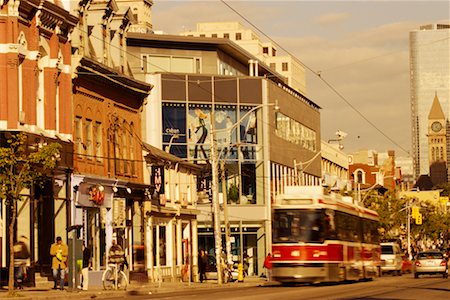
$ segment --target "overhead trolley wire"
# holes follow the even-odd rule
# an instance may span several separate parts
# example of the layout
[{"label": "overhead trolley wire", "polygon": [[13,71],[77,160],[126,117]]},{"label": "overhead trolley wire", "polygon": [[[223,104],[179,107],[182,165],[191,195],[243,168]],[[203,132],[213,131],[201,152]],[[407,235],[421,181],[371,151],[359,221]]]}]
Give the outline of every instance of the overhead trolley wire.
[{"label": "overhead trolley wire", "polygon": [[279,44],[275,41],[261,29],[242,14],[237,10],[230,5],[224,0],[220,0],[222,3],[253,27],[281,49],[291,56],[298,62],[308,70],[315,75],[328,87],[341,99],[354,111],[368,123],[372,127],[377,131],[409,156],[411,156],[410,152],[397,143],[395,140],[390,137],[382,130],[375,124],[371,121],[359,110],[355,106],[351,104],[349,100],[344,96],[329,82],[323,78],[321,71],[316,71],[306,64],[299,59],[288,50]]}]

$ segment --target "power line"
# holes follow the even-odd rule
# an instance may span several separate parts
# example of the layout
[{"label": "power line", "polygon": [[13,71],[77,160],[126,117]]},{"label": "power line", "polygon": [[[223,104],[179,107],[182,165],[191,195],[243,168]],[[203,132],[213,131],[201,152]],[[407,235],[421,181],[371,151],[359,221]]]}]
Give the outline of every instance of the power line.
[{"label": "power line", "polygon": [[[379,58],[383,57],[388,56],[402,52],[406,51],[404,50],[396,50],[398,51],[394,51],[378,55],[355,61],[345,64],[337,65],[333,67],[326,69],[321,70],[320,73],[322,74],[325,72],[335,70],[344,67],[352,66],[353,65]],[[446,38],[440,39],[432,41],[431,42],[418,45],[416,46],[421,47],[428,46],[438,42],[444,41],[450,39],[450,36]]]},{"label": "power line", "polygon": [[234,12],[267,38],[281,49],[291,56],[298,62],[315,75],[322,81],[335,93],[353,110],[367,122],[372,127],[400,149],[410,156],[411,156],[409,151],[405,149],[396,142],[385,133],[377,126],[371,121],[360,111],[354,106],[340,93],[337,90],[334,86],[322,77],[320,71],[316,71],[304,63],[289,51],[275,41],[269,36],[261,29],[242,14],[235,9],[223,0],[220,0],[222,3]]}]

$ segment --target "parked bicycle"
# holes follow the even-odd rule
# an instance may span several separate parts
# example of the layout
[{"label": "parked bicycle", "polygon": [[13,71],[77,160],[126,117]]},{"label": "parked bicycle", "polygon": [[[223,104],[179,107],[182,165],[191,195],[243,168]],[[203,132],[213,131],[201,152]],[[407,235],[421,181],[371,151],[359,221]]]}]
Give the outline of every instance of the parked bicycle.
[{"label": "parked bicycle", "polygon": [[109,264],[107,269],[104,272],[102,276],[103,287],[105,290],[109,290],[113,289],[117,290],[119,289],[126,290],[128,283],[128,279],[125,273],[121,270],[120,269],[120,265],[116,263],[117,264]]}]

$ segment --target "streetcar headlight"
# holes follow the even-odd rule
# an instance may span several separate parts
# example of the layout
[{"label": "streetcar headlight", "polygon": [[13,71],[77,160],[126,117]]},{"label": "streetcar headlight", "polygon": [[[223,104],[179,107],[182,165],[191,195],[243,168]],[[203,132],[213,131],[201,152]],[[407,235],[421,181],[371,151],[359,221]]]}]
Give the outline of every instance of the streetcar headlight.
[{"label": "streetcar headlight", "polygon": [[300,251],[299,250],[295,250],[291,252],[291,256],[294,257],[299,257],[300,255]]}]

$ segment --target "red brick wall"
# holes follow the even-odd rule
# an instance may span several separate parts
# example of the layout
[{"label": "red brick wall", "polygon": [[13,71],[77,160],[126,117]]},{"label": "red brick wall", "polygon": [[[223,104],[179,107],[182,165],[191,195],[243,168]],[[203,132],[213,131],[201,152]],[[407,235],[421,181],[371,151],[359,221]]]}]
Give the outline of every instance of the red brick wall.
[{"label": "red brick wall", "polygon": [[[138,183],[143,183],[143,175],[142,148],[140,142],[141,138],[140,129],[141,127],[140,112],[117,104],[116,100],[105,97],[102,88],[100,85],[95,88],[89,84],[85,84],[81,79],[76,86],[76,91],[73,96],[73,105],[75,115],[82,117],[83,123],[87,118],[95,122],[101,122],[102,126],[102,136],[103,154],[104,158],[102,162],[98,162],[94,159],[88,159],[83,153],[74,156],[74,172],[94,175],[125,180]],[[129,123],[133,122],[135,130],[135,137],[133,138],[134,146],[134,157],[136,169],[136,177],[129,174],[124,174],[122,170],[114,171],[114,150],[112,142],[112,137],[108,136],[108,128],[112,128],[112,114],[119,116],[119,126],[124,121]],[[78,139],[74,128],[74,133],[73,140]],[[117,96],[126,99],[127,95],[119,95]],[[82,141],[86,143],[85,136]],[[119,146],[123,148],[124,144]]]}]

